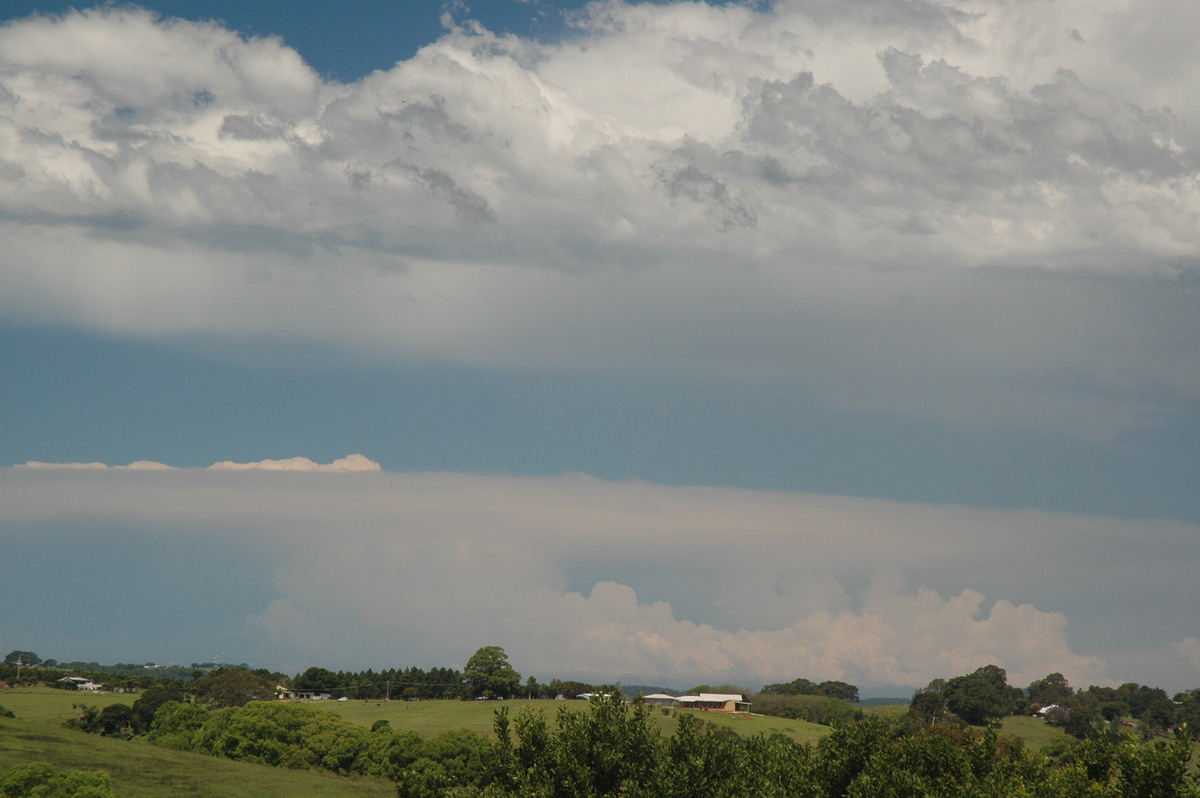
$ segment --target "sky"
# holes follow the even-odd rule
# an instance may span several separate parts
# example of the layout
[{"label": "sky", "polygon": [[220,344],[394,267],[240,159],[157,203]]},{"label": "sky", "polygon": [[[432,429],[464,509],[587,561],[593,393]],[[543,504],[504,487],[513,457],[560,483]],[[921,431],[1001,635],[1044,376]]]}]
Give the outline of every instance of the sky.
[{"label": "sky", "polygon": [[163,2],[135,5],[6,2],[0,14],[0,645],[66,661],[242,662],[284,671],[460,665],[481,645],[501,645],[526,677],[673,685],[844,679],[871,695],[905,695],[929,682],[998,663],[1018,687],[1056,671],[1079,687],[1137,681],[1179,692],[1200,679],[1200,105],[1195,3],[1037,0],[694,2]]}]

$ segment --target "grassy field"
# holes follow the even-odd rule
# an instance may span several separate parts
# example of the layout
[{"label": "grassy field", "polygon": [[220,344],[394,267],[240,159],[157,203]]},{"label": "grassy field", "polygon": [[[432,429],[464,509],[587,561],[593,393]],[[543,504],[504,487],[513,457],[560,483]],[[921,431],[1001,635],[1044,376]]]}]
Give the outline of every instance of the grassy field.
[{"label": "grassy field", "polygon": [[131,706],[138,696],[131,694],[98,694],[74,691],[66,691],[41,687],[31,687],[0,691],[0,704],[12,711],[20,719],[60,725],[74,715],[73,705],[89,706],[101,709],[113,704],[123,703]]},{"label": "grassy field", "polygon": [[[423,735],[433,735],[453,728],[465,728],[481,734],[491,734],[495,710],[506,706],[512,719],[522,707],[530,706],[544,713],[552,721],[559,711],[584,711],[589,707],[585,701],[520,700],[502,701],[391,701],[329,701],[314,705],[340,715],[355,723],[369,727],[379,720],[387,720],[393,729],[415,731]],[[746,735],[780,733],[799,742],[813,742],[829,732],[829,727],[781,718],[699,712],[698,716],[715,726],[728,727]],[[665,735],[673,733],[678,724],[674,713],[664,714],[655,707],[651,715]]]},{"label": "grassy field", "polygon": [[[77,693],[44,688],[23,688],[0,692],[0,704],[16,713],[16,719],[0,719],[0,770],[25,761],[44,761],[65,769],[107,769],[121,798],[154,798],[179,795],[245,798],[281,796],[347,798],[394,795],[394,788],[388,781],[353,780],[300,771],[290,771],[158,748],[135,740],[130,742],[83,734],[62,728],[62,723],[75,713],[74,704],[103,708],[115,703],[133,704],[137,695]],[[559,711],[587,711],[586,701],[517,700],[503,701],[348,701],[319,702],[312,705],[366,727],[385,719],[392,728],[432,736],[451,729],[464,728],[482,734],[491,734],[495,710],[507,706],[511,718],[524,707],[532,707],[553,720]],[[782,734],[801,743],[813,743],[831,731],[828,727],[788,719],[741,714],[697,713],[706,723],[732,729],[741,734]],[[1008,717],[1001,722],[1000,733],[1020,737],[1035,751],[1064,735],[1063,731],[1032,717]],[[664,734],[672,734],[678,725],[676,713],[687,710],[662,711],[654,707],[651,716]],[[890,717],[904,714],[906,706],[865,706],[864,714]]]},{"label": "grassy field", "polygon": [[[305,771],[293,771],[166,749],[135,741],[125,741],[67,730],[44,720],[18,719],[0,718],[0,772],[14,765],[29,762],[45,762],[64,770],[105,770],[110,774],[114,789],[120,798],[163,798],[167,796],[192,796],[196,798],[393,798],[396,789],[391,782],[373,779],[354,780]],[[11,710],[18,703],[5,694],[0,699]]]},{"label": "grassy field", "polygon": [[1061,727],[1055,727],[1048,724],[1043,719],[1027,716],[1010,716],[1002,719],[1000,726],[1000,734],[1023,738],[1027,746],[1035,750],[1039,750],[1049,742],[1064,737],[1065,733]]},{"label": "grassy field", "polygon": [[[304,771],[292,771],[160,748],[137,740],[127,741],[84,734],[63,728],[61,724],[75,714],[74,704],[102,708],[117,703],[133,704],[136,694],[91,694],[43,688],[22,688],[0,692],[0,704],[15,713],[16,719],[0,718],[0,771],[17,764],[39,760],[65,770],[106,770],[120,798],[158,798],[185,795],[206,798],[391,798],[395,787],[389,782],[370,779],[348,779]],[[520,701],[492,702],[428,701],[423,702],[333,701],[314,705],[366,727],[383,718],[395,729],[409,729],[428,736],[459,727],[490,735],[494,710],[506,705],[513,715],[523,706],[532,705],[553,719],[559,711],[585,711],[588,705],[581,701]],[[747,734],[782,733],[800,742],[813,742],[829,731],[826,727],[778,718],[701,713],[705,721]],[[677,725],[676,715],[655,710],[652,716],[666,735],[672,733]]]}]

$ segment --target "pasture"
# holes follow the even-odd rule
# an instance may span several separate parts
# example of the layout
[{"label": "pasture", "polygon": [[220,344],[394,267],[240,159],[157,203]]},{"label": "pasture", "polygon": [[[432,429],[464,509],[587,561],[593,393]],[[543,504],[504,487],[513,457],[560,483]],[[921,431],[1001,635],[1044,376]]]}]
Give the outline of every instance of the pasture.
[{"label": "pasture", "polygon": [[120,798],[162,798],[166,796],[191,796],[195,798],[393,798],[396,789],[391,782],[375,779],[349,779],[315,772],[281,769],[161,748],[138,741],[126,741],[72,731],[44,721],[18,719],[0,718],[0,771],[25,762],[45,762],[63,770],[104,770],[110,774],[114,789]]},{"label": "pasture", "polygon": [[[511,720],[524,707],[531,707],[542,712],[552,721],[559,711],[586,711],[589,705],[584,701],[570,701],[516,699],[501,701],[336,701],[316,702],[312,705],[335,713],[357,724],[369,727],[379,720],[387,720],[393,729],[415,731],[423,735],[434,735],[450,729],[465,728],[480,734],[492,734],[494,711],[507,706]],[[683,710],[672,710],[665,714],[658,707],[652,707],[651,717],[666,736],[672,734],[678,725],[674,712],[694,712],[704,721],[718,727],[730,728],[742,735],[770,735],[780,733],[800,743],[815,742],[830,731],[826,726],[781,718],[740,714],[731,715]]]}]

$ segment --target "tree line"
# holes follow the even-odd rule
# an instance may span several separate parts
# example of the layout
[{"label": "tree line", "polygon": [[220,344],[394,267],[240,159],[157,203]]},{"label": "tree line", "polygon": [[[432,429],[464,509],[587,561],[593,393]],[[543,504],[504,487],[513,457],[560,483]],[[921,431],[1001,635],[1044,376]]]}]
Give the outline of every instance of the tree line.
[{"label": "tree line", "polygon": [[[314,667],[293,677],[242,668],[221,668],[186,682],[165,680],[143,690],[132,705],[79,706],[65,725],[85,732],[143,740],[160,746],[276,766],[385,778],[395,782],[398,798],[516,798],[581,798],[593,796],[797,796],[815,798],[882,796],[1060,796],[1200,798],[1200,776],[1189,775],[1188,764],[1197,730],[1200,689],[1168,699],[1163,691],[1135,684],[1075,691],[1060,674],[1051,674],[1023,689],[1008,685],[1005,669],[992,665],[946,680],[937,679],[915,693],[907,715],[890,720],[864,716],[852,703],[858,688],[844,683],[797,680],[768,686],[753,699],[779,714],[797,717],[817,714],[834,729],[815,745],[798,744],[782,736],[744,736],[704,722],[694,713],[676,710],[677,731],[664,736],[640,695],[629,702],[615,686],[598,692],[585,712],[560,708],[554,718],[531,704],[510,715],[506,705],[496,711],[492,737],[458,729],[432,737],[391,729],[385,720],[368,730],[310,704],[273,701],[279,681],[287,679],[294,689],[360,691],[360,697],[382,698],[365,690],[390,684],[441,698],[492,698],[545,694],[534,678],[523,684],[500,646],[484,646],[461,669],[412,669],[340,673]],[[1047,722],[1063,724],[1069,734],[1040,753],[998,733],[993,721],[1008,714],[1023,714],[1049,707],[1064,714],[1047,713]],[[693,692],[744,692],[731,685],[699,686]],[[23,771],[2,774],[10,784],[39,775]]]},{"label": "tree line", "polygon": [[[678,711],[676,732],[663,735],[640,696],[629,701],[618,691],[593,697],[586,712],[561,707],[553,718],[530,703],[511,714],[505,704],[494,713],[494,733],[490,737],[459,729],[430,737],[393,729],[383,720],[369,730],[311,704],[271,701],[210,710],[199,704],[146,693],[123,719],[155,745],[273,766],[319,770],[346,776],[375,776],[395,782],[397,798],[616,798],[732,798],[744,796],[816,798],[1019,798],[1023,796],[1065,796],[1069,798],[1200,798],[1200,777],[1187,771],[1193,744],[1183,728],[1170,738],[1147,741],[1135,734],[1070,739],[1048,756],[1028,748],[1020,739],[1001,736],[994,725],[980,728],[944,721],[929,724],[875,717],[839,724],[816,744],[799,744],[783,736],[745,736],[706,723],[694,712]],[[112,706],[96,714],[100,723]]]},{"label": "tree line", "polygon": [[1146,739],[1182,726],[1193,739],[1200,739],[1200,689],[1183,691],[1170,698],[1164,690],[1131,682],[1117,687],[1090,686],[1076,691],[1061,673],[1052,673],[1023,689],[1008,685],[1005,669],[989,664],[971,673],[948,679],[935,679],[913,695],[909,710],[926,722],[956,721],[979,725],[1011,715],[1042,713],[1049,724],[1062,726],[1069,735],[1084,739],[1107,735],[1120,735],[1131,725]]}]

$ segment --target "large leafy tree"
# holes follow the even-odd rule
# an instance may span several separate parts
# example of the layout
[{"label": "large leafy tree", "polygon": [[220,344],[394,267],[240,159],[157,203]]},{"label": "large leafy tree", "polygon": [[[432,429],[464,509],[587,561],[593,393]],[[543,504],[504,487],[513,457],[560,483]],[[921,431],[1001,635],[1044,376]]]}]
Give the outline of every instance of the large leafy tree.
[{"label": "large leafy tree", "polygon": [[197,701],[211,708],[242,706],[253,700],[269,700],[275,698],[275,686],[272,681],[259,674],[240,668],[236,668],[217,672],[198,681],[195,690]]},{"label": "large leafy tree", "polygon": [[31,651],[13,650],[4,658],[4,665],[17,666],[19,661],[23,666],[37,666],[43,662],[36,653]]},{"label": "large leafy tree", "polygon": [[132,706],[132,712],[130,723],[135,733],[140,734],[148,732],[154,720],[155,714],[162,705],[171,701],[181,702],[186,698],[179,685],[168,683],[155,685],[145,690]]},{"label": "large leafy tree", "polygon": [[1061,673],[1055,672],[1048,675],[1044,678],[1031,683],[1028,688],[1028,695],[1031,702],[1044,706],[1055,704],[1060,705],[1067,704],[1074,696],[1074,691],[1070,686],[1068,681]]},{"label": "large leafy tree", "polygon": [[858,687],[854,685],[841,681],[825,681],[818,686],[822,694],[826,696],[856,703],[860,700]]},{"label": "large leafy tree", "polygon": [[992,719],[997,719],[1010,714],[1013,702],[1006,680],[1006,673],[1004,669],[994,665],[989,665],[978,669],[973,673],[953,678],[947,682],[944,693],[947,708],[969,724],[983,725]]},{"label": "large leafy tree", "polygon": [[480,648],[471,656],[463,670],[464,693],[466,697],[507,698],[516,694],[520,684],[520,674],[512,668],[503,647],[492,645]]},{"label": "large leafy tree", "polygon": [[331,691],[341,686],[338,674],[321,667],[310,667],[294,679],[294,688],[301,690],[324,691]]}]

